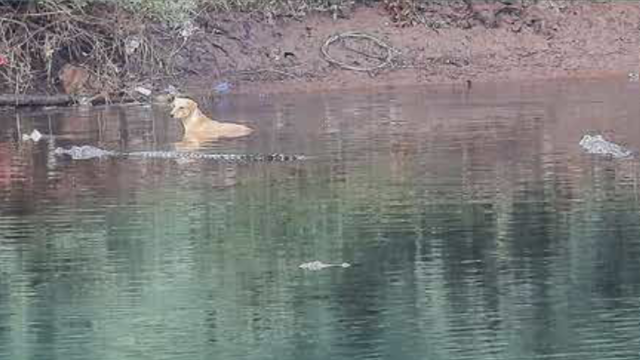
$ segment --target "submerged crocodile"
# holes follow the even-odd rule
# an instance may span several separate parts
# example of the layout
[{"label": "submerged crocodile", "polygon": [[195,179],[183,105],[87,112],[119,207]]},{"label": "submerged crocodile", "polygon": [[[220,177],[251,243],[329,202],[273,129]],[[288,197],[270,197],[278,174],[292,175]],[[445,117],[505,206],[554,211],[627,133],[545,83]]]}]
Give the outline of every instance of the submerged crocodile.
[{"label": "submerged crocodile", "polygon": [[87,145],[81,146],[72,146],[67,149],[59,147],[54,150],[54,154],[60,156],[64,155],[69,156],[75,160],[81,160],[112,157],[129,158],[170,159],[198,159],[218,161],[241,162],[280,162],[304,160],[308,158],[302,155],[272,154],[224,154],[220,153],[212,154],[193,152],[167,151],[145,151],[127,152],[111,151]]},{"label": "submerged crocodile", "polygon": [[592,136],[587,134],[580,140],[579,144],[586,152],[590,154],[611,156],[611,157],[619,159],[635,157],[636,153],[619,145],[604,139],[602,135],[594,135]]}]

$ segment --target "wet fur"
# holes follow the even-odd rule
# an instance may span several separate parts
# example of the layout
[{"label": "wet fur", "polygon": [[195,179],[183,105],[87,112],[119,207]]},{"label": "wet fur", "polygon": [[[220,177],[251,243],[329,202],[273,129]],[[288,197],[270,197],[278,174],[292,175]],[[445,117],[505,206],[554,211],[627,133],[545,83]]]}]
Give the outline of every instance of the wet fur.
[{"label": "wet fur", "polygon": [[218,122],[209,118],[202,113],[196,102],[190,99],[177,97],[173,100],[171,114],[173,118],[181,120],[184,130],[184,136],[182,142],[176,145],[183,148],[189,148],[198,147],[201,143],[209,141],[227,138],[235,138],[247,136],[253,132],[252,128],[239,124]]}]

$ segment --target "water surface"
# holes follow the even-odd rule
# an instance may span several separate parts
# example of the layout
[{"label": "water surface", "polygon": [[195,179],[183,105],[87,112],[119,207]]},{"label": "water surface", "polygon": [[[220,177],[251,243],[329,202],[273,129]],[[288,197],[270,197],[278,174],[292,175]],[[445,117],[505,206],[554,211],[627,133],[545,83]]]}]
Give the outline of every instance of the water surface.
[{"label": "water surface", "polygon": [[[73,161],[51,155],[54,147],[87,144],[120,151],[169,149],[180,137],[180,129],[162,107],[117,107],[83,110],[0,111],[0,359],[346,359],[637,359],[640,354],[640,228],[637,160],[615,160],[584,155],[577,144],[583,133],[598,132],[619,143],[640,150],[640,92],[637,84],[620,81],[475,86],[470,92],[457,87],[394,89],[355,93],[230,97],[202,102],[206,113],[255,126],[257,134],[251,138],[212,144],[199,152],[293,153],[313,156],[311,160],[289,163],[220,163],[208,161],[117,159]],[[331,263],[351,262],[353,267],[306,271],[297,266],[315,260]],[[34,128],[53,137],[36,143],[16,141]]]}]

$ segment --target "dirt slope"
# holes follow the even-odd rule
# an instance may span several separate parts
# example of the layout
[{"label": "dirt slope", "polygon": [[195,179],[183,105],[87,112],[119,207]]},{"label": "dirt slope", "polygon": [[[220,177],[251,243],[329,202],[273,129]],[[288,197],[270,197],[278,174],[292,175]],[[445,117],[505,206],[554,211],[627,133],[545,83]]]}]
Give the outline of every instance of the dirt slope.
[{"label": "dirt slope", "polygon": [[[189,74],[183,82],[191,91],[208,92],[221,82],[230,82],[233,92],[270,92],[311,91],[339,88],[438,83],[463,83],[480,81],[529,80],[565,77],[623,75],[638,71],[640,48],[640,7],[637,2],[620,1],[605,3],[541,1],[535,6],[524,6],[513,11],[503,11],[510,6],[499,4],[476,4],[471,14],[464,6],[443,6],[428,14],[434,22],[404,28],[392,23],[382,4],[371,7],[358,7],[346,17],[333,18],[326,15],[309,16],[301,20],[278,20],[273,23],[248,17],[243,19],[202,21],[198,24],[203,31],[195,36],[179,56],[179,65]],[[326,61],[319,49],[331,35],[349,31],[363,32],[386,42],[394,51],[394,58],[386,67],[374,72],[360,72],[347,70]],[[366,63],[366,56],[356,54],[348,59],[354,64]],[[372,48],[370,43],[363,45],[362,49]]]}]

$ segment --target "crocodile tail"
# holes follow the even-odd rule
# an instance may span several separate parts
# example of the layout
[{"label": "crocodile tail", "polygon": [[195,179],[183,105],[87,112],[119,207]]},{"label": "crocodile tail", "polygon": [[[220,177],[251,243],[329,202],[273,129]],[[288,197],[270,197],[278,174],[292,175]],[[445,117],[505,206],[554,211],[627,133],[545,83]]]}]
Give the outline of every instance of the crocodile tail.
[{"label": "crocodile tail", "polygon": [[270,158],[269,161],[280,162],[285,162],[303,160],[304,156],[292,154],[288,154],[276,153],[267,156]]},{"label": "crocodile tail", "polygon": [[289,154],[277,153],[261,155],[252,155],[248,157],[248,160],[264,162],[289,162],[294,161],[303,160],[307,157],[300,155]]}]

